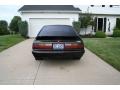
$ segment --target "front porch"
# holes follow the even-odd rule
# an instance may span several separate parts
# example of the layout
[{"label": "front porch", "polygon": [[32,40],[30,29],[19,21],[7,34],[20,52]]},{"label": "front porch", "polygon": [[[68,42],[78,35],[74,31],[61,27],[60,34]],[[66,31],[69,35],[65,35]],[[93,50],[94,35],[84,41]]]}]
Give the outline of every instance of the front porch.
[{"label": "front porch", "polygon": [[94,35],[96,31],[100,31],[105,32],[106,35],[112,35],[113,34],[113,30],[116,24],[116,18],[114,17],[115,18],[111,17],[110,17],[96,16],[98,17],[93,17],[94,21],[95,21],[95,25],[93,26],[90,25],[86,28],[81,28],[80,31],[80,35],[86,35],[90,34]]}]

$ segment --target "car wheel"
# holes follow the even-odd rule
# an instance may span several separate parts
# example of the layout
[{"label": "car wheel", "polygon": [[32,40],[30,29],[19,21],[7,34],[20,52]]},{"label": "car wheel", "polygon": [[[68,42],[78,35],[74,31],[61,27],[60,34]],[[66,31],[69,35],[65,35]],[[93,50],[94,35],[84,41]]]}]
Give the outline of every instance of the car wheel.
[{"label": "car wheel", "polygon": [[73,59],[78,60],[80,60],[81,57],[73,57]]},{"label": "car wheel", "polygon": [[39,60],[45,60],[43,58],[39,58]]},{"label": "car wheel", "polygon": [[43,60],[43,58],[41,57],[35,57],[35,60]]},{"label": "car wheel", "polygon": [[38,57],[35,57],[35,60],[39,60]]}]

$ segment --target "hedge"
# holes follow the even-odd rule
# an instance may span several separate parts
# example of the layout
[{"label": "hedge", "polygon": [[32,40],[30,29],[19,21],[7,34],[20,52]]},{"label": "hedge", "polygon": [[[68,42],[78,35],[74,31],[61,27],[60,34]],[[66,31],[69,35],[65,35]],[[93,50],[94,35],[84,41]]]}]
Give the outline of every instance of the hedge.
[{"label": "hedge", "polygon": [[113,37],[120,37],[120,30],[114,30],[113,33]]},{"label": "hedge", "polygon": [[106,36],[106,34],[105,33],[101,31],[97,31],[95,35],[96,38],[105,38]]}]

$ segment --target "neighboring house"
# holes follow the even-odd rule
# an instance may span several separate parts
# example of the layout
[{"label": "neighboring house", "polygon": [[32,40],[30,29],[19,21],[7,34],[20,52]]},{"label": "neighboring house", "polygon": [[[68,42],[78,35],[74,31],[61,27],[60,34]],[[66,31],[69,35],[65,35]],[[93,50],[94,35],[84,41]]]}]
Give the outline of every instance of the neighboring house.
[{"label": "neighboring house", "polygon": [[73,20],[74,21],[78,21],[79,15],[80,12],[81,14],[81,10],[78,8],[73,7],[75,6],[69,5],[25,5],[19,9],[20,14],[21,12],[22,19],[27,21],[28,23],[29,28],[28,35],[30,37],[35,37],[43,26],[46,25],[52,25],[56,24],[57,26],[57,24],[62,25],[62,24],[67,25],[72,25]]},{"label": "neighboring house", "polygon": [[[80,16],[84,16],[87,14],[85,13],[90,13],[94,20],[95,20],[96,24],[94,29],[92,31],[92,27],[88,27],[87,30],[86,34],[87,32],[87,34],[91,34],[91,33],[95,34],[96,31],[102,31],[106,33],[106,35],[111,35],[113,34],[113,30],[116,25],[117,18],[120,18],[120,5],[91,5],[90,7],[89,5],[86,12],[82,12],[80,15]],[[85,34],[85,30],[86,29],[81,29],[80,34],[84,35]]]}]

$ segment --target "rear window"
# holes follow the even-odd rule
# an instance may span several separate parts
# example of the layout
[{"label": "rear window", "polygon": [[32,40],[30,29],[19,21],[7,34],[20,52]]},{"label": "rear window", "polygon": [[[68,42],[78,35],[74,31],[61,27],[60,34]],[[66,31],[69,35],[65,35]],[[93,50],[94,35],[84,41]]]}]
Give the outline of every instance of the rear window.
[{"label": "rear window", "polygon": [[38,36],[76,36],[76,33],[72,27],[73,26],[61,25],[51,25],[49,26],[44,26],[39,33]]}]

